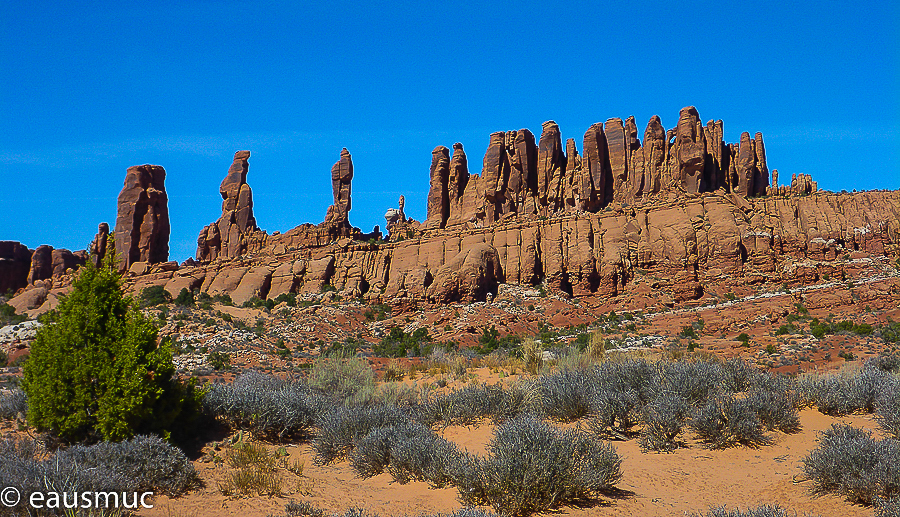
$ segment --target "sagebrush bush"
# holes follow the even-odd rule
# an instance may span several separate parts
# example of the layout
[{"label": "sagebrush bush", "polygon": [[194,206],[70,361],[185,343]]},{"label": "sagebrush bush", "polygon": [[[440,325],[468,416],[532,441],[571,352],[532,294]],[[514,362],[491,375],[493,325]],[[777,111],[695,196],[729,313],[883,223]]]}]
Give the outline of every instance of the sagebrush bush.
[{"label": "sagebrush bush", "polygon": [[685,398],[677,394],[662,394],[643,408],[641,420],[644,426],[641,433],[640,444],[643,449],[667,452],[675,450],[679,445],[677,438],[682,431],[687,419],[691,413],[691,406]]},{"label": "sagebrush bush", "polygon": [[621,460],[611,446],[588,434],[575,430],[562,431],[532,416],[522,416],[511,420],[498,427],[488,447],[489,456],[482,458],[466,456],[466,461],[456,471],[454,484],[458,487],[461,499],[468,504],[490,505],[502,515],[526,515],[556,506],[594,499],[621,479]]},{"label": "sagebrush bush", "polygon": [[232,384],[213,384],[203,399],[203,406],[206,413],[221,419],[234,428],[246,429],[262,437],[275,439],[302,438],[308,436],[325,401],[322,396],[315,392],[305,383],[299,380],[287,381],[252,371],[241,374]]},{"label": "sagebrush bush", "polygon": [[592,413],[597,392],[596,375],[591,371],[572,369],[565,369],[558,372],[543,376],[538,380],[539,384],[542,408],[542,414],[554,420],[565,422],[577,420],[585,417]]},{"label": "sagebrush bush", "polygon": [[338,407],[322,413],[317,421],[318,431],[312,443],[312,447],[316,454],[315,462],[319,465],[325,465],[347,456],[357,443],[374,429],[413,423],[411,417],[399,407],[388,405],[375,405],[371,406]]},{"label": "sagebrush bush", "polygon": [[875,440],[868,431],[845,425],[833,424],[831,428],[820,434],[818,447],[802,460],[804,473],[815,482],[815,491],[822,493],[827,492],[837,492],[851,501],[866,504],[873,504],[877,498],[894,498],[900,496],[900,441],[892,439]]},{"label": "sagebrush bush", "polygon": [[740,399],[727,395],[712,399],[698,409],[691,418],[690,426],[699,438],[707,443],[710,448],[723,448],[738,445],[756,447],[770,443],[765,434],[765,428],[752,402],[747,399]]},{"label": "sagebrush bush", "polygon": [[794,397],[790,392],[780,389],[753,389],[746,397],[746,401],[758,417],[763,426],[769,430],[777,430],[787,433],[793,433],[799,431],[801,426],[798,412],[794,404]]},{"label": "sagebrush bush", "polygon": [[27,401],[24,393],[20,388],[15,388],[7,391],[0,391],[0,418],[5,419],[14,419],[20,414],[24,415],[27,411]]},{"label": "sagebrush bush", "polygon": [[883,428],[897,439],[900,439],[900,379],[895,378],[890,381],[883,384],[875,404],[876,408],[876,419]]},{"label": "sagebrush bush", "polygon": [[763,505],[758,507],[745,510],[738,508],[729,510],[724,506],[710,508],[708,512],[691,514],[691,517],[792,517],[796,515],[796,512],[789,513],[786,509],[782,508],[777,505],[772,506],[768,505]]},{"label": "sagebrush bush", "polygon": [[89,446],[77,445],[57,452],[55,458],[57,462],[77,465],[79,469],[95,469],[101,471],[114,472],[125,477],[129,482],[129,491],[153,491],[171,496],[177,496],[189,490],[198,482],[199,478],[191,462],[181,450],[167,443],[157,436],[149,436],[143,435],[123,442],[102,442]]},{"label": "sagebrush bush", "polygon": [[444,487],[453,480],[453,470],[461,455],[457,447],[450,442],[438,436],[430,429],[418,423],[408,423],[395,426],[382,427],[373,430],[356,444],[350,456],[351,465],[360,477],[368,478],[388,470],[394,480],[404,484],[412,480],[427,481],[432,487]]},{"label": "sagebrush bush", "polygon": [[[196,485],[200,481],[191,463],[180,449],[172,446],[155,436],[138,436],[131,440],[120,442],[102,442],[89,446],[76,446],[58,451],[49,457],[39,452],[33,441],[8,439],[0,440],[0,485],[15,487],[20,490],[24,501],[34,492],[107,492],[128,493],[149,491],[174,496],[184,493]],[[1,508],[0,515],[15,515],[16,508],[8,509],[9,513],[3,513],[7,508]]]},{"label": "sagebrush bush", "polygon": [[887,500],[880,498],[876,499],[876,510],[875,517],[895,517],[900,516],[900,497]]},{"label": "sagebrush bush", "polygon": [[881,385],[891,378],[890,374],[868,363],[863,367],[857,370],[846,370],[836,373],[821,375],[812,374],[801,376],[796,383],[797,391],[803,403],[816,406],[819,411],[826,415],[840,416],[859,411],[871,413],[874,409],[876,399],[881,390]]},{"label": "sagebrush bush", "polygon": [[656,370],[651,388],[654,394],[666,393],[678,395],[693,405],[704,403],[711,396],[716,394],[721,388],[723,381],[723,370],[720,364],[705,361],[693,362],[673,362],[661,361],[656,364]]},{"label": "sagebrush bush", "polygon": [[439,423],[446,425],[472,425],[488,417],[497,423],[518,415],[525,411],[530,399],[526,390],[534,390],[530,387],[515,385],[505,388],[500,385],[470,384],[447,394],[429,398],[423,402],[416,412],[416,419],[429,427]]}]

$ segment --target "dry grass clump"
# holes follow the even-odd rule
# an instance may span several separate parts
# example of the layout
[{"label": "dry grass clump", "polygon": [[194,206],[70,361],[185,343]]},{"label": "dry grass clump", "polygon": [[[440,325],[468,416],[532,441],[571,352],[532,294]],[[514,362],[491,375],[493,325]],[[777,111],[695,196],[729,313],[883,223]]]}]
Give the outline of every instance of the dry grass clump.
[{"label": "dry grass clump", "polygon": [[236,495],[249,496],[257,495],[262,496],[280,496],[283,491],[283,481],[278,469],[280,461],[276,453],[267,449],[263,444],[251,442],[240,442],[226,452],[225,464],[234,470],[227,473],[224,481],[218,483],[218,487],[222,494],[228,496]]},{"label": "dry grass clump", "polygon": [[14,388],[10,390],[0,391],[0,419],[14,419],[21,415],[27,414],[27,402],[25,394],[20,388]]},{"label": "dry grass clump", "polygon": [[383,377],[383,381],[388,382],[392,382],[401,381],[405,378],[406,372],[400,364],[398,360],[394,359],[389,362],[385,369]]}]

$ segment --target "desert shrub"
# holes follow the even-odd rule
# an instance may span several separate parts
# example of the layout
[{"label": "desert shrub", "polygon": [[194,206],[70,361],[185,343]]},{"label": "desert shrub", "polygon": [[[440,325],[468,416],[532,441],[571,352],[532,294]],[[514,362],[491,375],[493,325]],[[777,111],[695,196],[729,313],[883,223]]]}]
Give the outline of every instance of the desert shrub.
[{"label": "desert shrub", "polygon": [[175,376],[171,349],[164,343],[157,345],[157,330],[154,324],[142,314],[133,300],[123,295],[120,277],[111,255],[99,268],[90,263],[79,270],[70,294],[62,298],[57,308],[46,315],[44,325],[39,329],[24,369],[22,387],[28,397],[28,422],[40,430],[47,430],[70,442],[102,439],[119,440],[147,432],[188,431],[190,419],[196,414],[197,396],[191,385],[182,384]]},{"label": "desert shrub", "polygon": [[677,438],[691,412],[691,407],[687,400],[678,394],[662,394],[643,408],[641,418],[644,425],[641,435],[640,444],[643,449],[668,452],[676,449],[679,445]]},{"label": "desert shrub", "polygon": [[152,491],[173,496],[181,494],[195,486],[199,479],[191,463],[181,451],[157,437],[140,436],[131,440],[115,443],[103,442],[90,446],[78,446],[62,450],[41,460],[33,441],[8,439],[0,440],[0,484],[19,488],[24,502],[34,492],[137,492]]},{"label": "desert shrub", "polygon": [[532,374],[537,374],[543,363],[543,348],[540,342],[533,338],[526,338],[523,343],[522,348],[523,359],[525,363],[527,371]]},{"label": "desert shrub", "polygon": [[752,401],[745,399],[739,399],[732,396],[721,396],[710,400],[696,411],[690,420],[690,426],[700,439],[706,442],[709,447],[716,448],[723,448],[738,445],[757,447],[771,442],[765,435],[765,428]]},{"label": "desert shrub", "polygon": [[223,495],[264,496],[278,496],[282,494],[282,479],[278,471],[279,458],[275,453],[270,451],[262,444],[250,442],[241,442],[226,451],[225,463],[234,470],[227,473],[224,480],[218,483],[218,487]]},{"label": "desert shrub", "polygon": [[307,436],[324,404],[323,398],[304,383],[300,381],[286,381],[252,371],[240,375],[232,384],[213,384],[202,400],[205,413],[221,419],[234,428],[246,429],[262,437],[279,439]]},{"label": "desert shrub", "polygon": [[794,405],[792,393],[779,389],[757,389],[750,392],[745,399],[757,416],[764,427],[769,430],[777,430],[787,433],[791,433],[799,431],[801,427],[798,411]]},{"label": "desert shrub", "polygon": [[415,406],[419,401],[419,392],[415,387],[401,382],[385,382],[371,389],[366,388],[357,393],[353,398],[355,405],[368,405],[372,404],[393,405],[408,407]]},{"label": "desert shrub", "polygon": [[228,354],[221,352],[211,352],[207,357],[207,361],[211,367],[215,370],[226,370],[230,368],[230,357]]},{"label": "desert shrub", "polygon": [[382,427],[373,430],[358,442],[350,455],[350,463],[359,476],[365,478],[380,474],[387,468],[394,480],[404,484],[412,480],[427,481],[432,487],[442,487],[451,482],[453,465],[460,459],[460,453],[455,445],[438,436],[430,429],[418,423],[407,423],[396,426]]},{"label": "desert shrub", "polygon": [[432,347],[428,345],[432,342],[432,338],[428,334],[428,329],[424,327],[417,329],[410,334],[406,334],[401,327],[394,327],[390,329],[389,334],[382,339],[379,343],[373,346],[373,352],[376,356],[397,358],[411,356],[421,356],[429,354]]},{"label": "desert shrub", "polygon": [[565,369],[553,374],[542,376],[539,380],[541,407],[542,414],[552,419],[565,422],[577,420],[585,417],[593,412],[597,392],[596,377],[593,372],[573,369]]},{"label": "desert shrub", "polygon": [[895,438],[900,439],[900,379],[894,379],[884,383],[875,403],[876,409],[876,418],[879,423],[888,433],[892,434]]},{"label": "desert shrub", "polygon": [[159,437],[142,435],[122,442],[102,442],[89,446],[78,445],[58,451],[54,459],[60,463],[77,465],[79,469],[113,472],[122,476],[129,481],[129,491],[154,491],[171,496],[176,496],[186,492],[199,482],[199,478],[191,462],[181,450],[167,443]]},{"label": "desert shrub", "polygon": [[856,371],[843,371],[833,374],[801,376],[797,382],[798,395],[803,403],[815,405],[820,412],[829,415],[840,416],[859,411],[871,413],[874,409],[875,401],[881,389],[881,385],[890,379],[890,374],[868,364]]},{"label": "desert shrub", "polygon": [[374,429],[411,423],[412,420],[408,414],[398,407],[389,405],[372,405],[370,406],[338,407],[321,414],[317,422],[319,430],[312,443],[312,447],[316,454],[315,461],[317,465],[324,465],[345,457],[349,454],[359,440],[365,437]]},{"label": "desert shrub", "polygon": [[6,391],[0,391],[0,418],[5,419],[15,419],[20,413],[24,415],[27,411],[27,402],[25,394],[20,388],[16,388]]},{"label": "desert shrub", "polygon": [[454,479],[464,503],[489,505],[503,515],[526,515],[556,506],[594,499],[621,479],[621,460],[611,446],[588,434],[575,430],[562,431],[532,416],[523,416],[508,421],[496,429],[495,434],[488,447],[490,455],[485,458],[467,457],[467,466],[457,469]]},{"label": "desert shrub", "polygon": [[172,298],[162,285],[156,285],[145,288],[141,293],[141,305],[144,307],[154,306],[162,304],[167,304],[172,302]]},{"label": "desert shrub", "polygon": [[354,395],[366,389],[373,389],[375,384],[374,372],[364,358],[355,358],[333,357],[331,358],[320,358],[314,363],[309,375],[309,385],[324,394],[340,402],[352,404]]},{"label": "desert shrub", "polygon": [[174,300],[175,305],[187,307],[191,307],[195,306],[195,297],[193,293],[186,288],[182,288],[178,295]]},{"label": "desert shrub", "polygon": [[0,305],[0,327],[8,325],[14,325],[22,322],[27,319],[27,315],[17,315],[14,307],[5,302]]},{"label": "desert shrub", "polygon": [[729,510],[724,506],[710,508],[708,512],[691,514],[691,517],[792,517],[796,515],[796,512],[790,513],[777,505],[772,506],[768,505],[763,505],[755,508],[749,508],[745,511],[738,508]]},{"label": "desert shrub", "polygon": [[652,388],[654,394],[666,393],[679,395],[693,405],[703,403],[712,395],[719,391],[722,384],[723,370],[719,364],[705,361],[693,362],[661,362],[656,364],[656,371]]},{"label": "desert shrub", "polygon": [[900,497],[890,499],[886,500],[881,498],[876,499],[876,510],[875,517],[895,517],[900,515]]},{"label": "desert shrub", "polygon": [[472,350],[482,355],[486,355],[499,349],[515,349],[523,340],[516,335],[508,335],[501,338],[494,325],[489,328],[483,328],[478,344],[472,347]]},{"label": "desert shrub", "polygon": [[588,427],[596,434],[603,436],[610,436],[624,439],[631,432],[631,428],[638,423],[640,409],[642,405],[637,391],[632,389],[625,391],[610,390],[601,388],[592,402],[591,414],[588,420]]},{"label": "desert shrub", "polygon": [[890,373],[900,373],[900,354],[888,354],[884,353],[872,358],[867,361],[866,366]]},{"label": "desert shrub", "polygon": [[876,440],[866,431],[846,425],[833,424],[831,428],[820,434],[818,447],[802,460],[803,464],[802,468],[807,477],[815,482],[815,492],[834,492],[844,496],[851,501],[867,504],[873,504],[877,497],[886,498],[894,498],[900,495],[900,441],[892,439]]},{"label": "desert shrub", "polygon": [[446,425],[473,425],[485,418],[490,418],[496,422],[500,422],[518,415],[525,411],[528,401],[524,387],[516,385],[505,389],[501,385],[471,384],[441,396],[429,398],[417,409],[416,418],[425,425],[432,426],[440,422]]},{"label": "desert shrub", "polygon": [[[325,511],[305,501],[296,502],[292,500],[285,506],[285,512],[284,517],[329,517]],[[270,515],[267,517],[277,517],[279,516]]]},{"label": "desert shrub", "polygon": [[282,303],[286,303],[290,307],[296,307],[297,303],[296,298],[296,293],[282,293],[276,297],[273,301],[275,305]]},{"label": "desert shrub", "polygon": [[388,364],[385,369],[383,379],[386,382],[398,381],[402,381],[405,376],[405,372],[399,362],[395,360],[391,360]]},{"label": "desert shrub", "polygon": [[746,391],[752,386],[757,383],[760,377],[764,374],[747,362],[739,358],[732,358],[725,361],[721,366],[722,383],[724,388],[733,393],[738,393]]}]

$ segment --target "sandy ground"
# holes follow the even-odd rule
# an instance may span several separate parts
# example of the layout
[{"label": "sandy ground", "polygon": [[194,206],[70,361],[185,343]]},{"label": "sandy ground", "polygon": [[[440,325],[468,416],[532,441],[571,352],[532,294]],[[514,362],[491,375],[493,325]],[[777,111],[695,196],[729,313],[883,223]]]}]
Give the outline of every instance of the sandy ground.
[{"label": "sandy ground", "polygon": [[[669,454],[641,453],[636,440],[612,442],[622,459],[623,478],[618,485],[622,493],[588,508],[563,507],[553,513],[559,515],[584,516],[670,516],[705,510],[711,506],[746,507],[775,503],[800,515],[841,516],[872,516],[873,509],[851,504],[836,495],[816,496],[809,493],[812,483],[803,479],[800,460],[815,446],[817,433],[839,422],[873,430],[879,429],[871,415],[854,415],[838,418],[823,415],[811,409],[801,411],[802,432],[790,435],[773,432],[774,444],[756,449],[742,447],[723,450],[710,450],[689,439],[686,447]],[[308,501],[323,509],[340,513],[355,506],[385,516],[416,515],[452,511],[460,507],[455,488],[431,489],[425,482],[395,483],[387,473],[365,480],[357,478],[346,461],[327,466],[314,466],[312,448],[307,444],[286,447],[292,458],[300,457],[306,462],[302,479],[285,471],[285,496],[278,497],[228,498],[218,491],[216,481],[222,479],[226,467],[197,461],[196,466],[206,484],[204,488],[176,499],[157,497],[154,510],[140,512],[141,516],[188,517],[227,516],[258,517],[283,514],[284,505],[291,500]],[[449,427],[441,432],[444,437],[473,453],[482,455],[494,429],[490,424],[474,427]]]}]

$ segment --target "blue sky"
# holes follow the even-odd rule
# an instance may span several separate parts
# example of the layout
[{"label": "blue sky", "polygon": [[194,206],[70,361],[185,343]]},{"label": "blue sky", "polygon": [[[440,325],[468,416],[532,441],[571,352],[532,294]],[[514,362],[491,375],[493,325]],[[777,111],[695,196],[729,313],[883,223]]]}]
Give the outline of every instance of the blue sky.
[{"label": "blue sky", "polygon": [[580,140],[591,123],[635,115],[641,135],[649,117],[658,113],[667,129],[676,123],[680,107],[695,105],[703,120],[723,119],[727,141],[736,142],[742,131],[764,132],[769,166],[788,179],[792,173],[809,173],[826,189],[900,189],[900,7],[893,1],[792,3],[788,2],[616,2],[316,3],[228,1],[54,2],[0,0],[0,182],[0,239],[84,250],[102,220],[114,225],[117,199],[128,166],[152,162],[166,167],[171,224],[170,257],[180,262],[195,253],[198,231],[222,213],[218,187],[237,149],[251,149],[249,182],[254,191],[256,221],[263,230],[283,232],[305,222],[320,223],[331,200],[330,169],[344,146],[352,153],[355,169],[351,223],[369,232],[403,193],[409,216],[424,220],[432,148],[462,141],[473,173],[478,173],[491,131],[527,128],[539,136],[542,121],[555,119],[565,137]]}]

